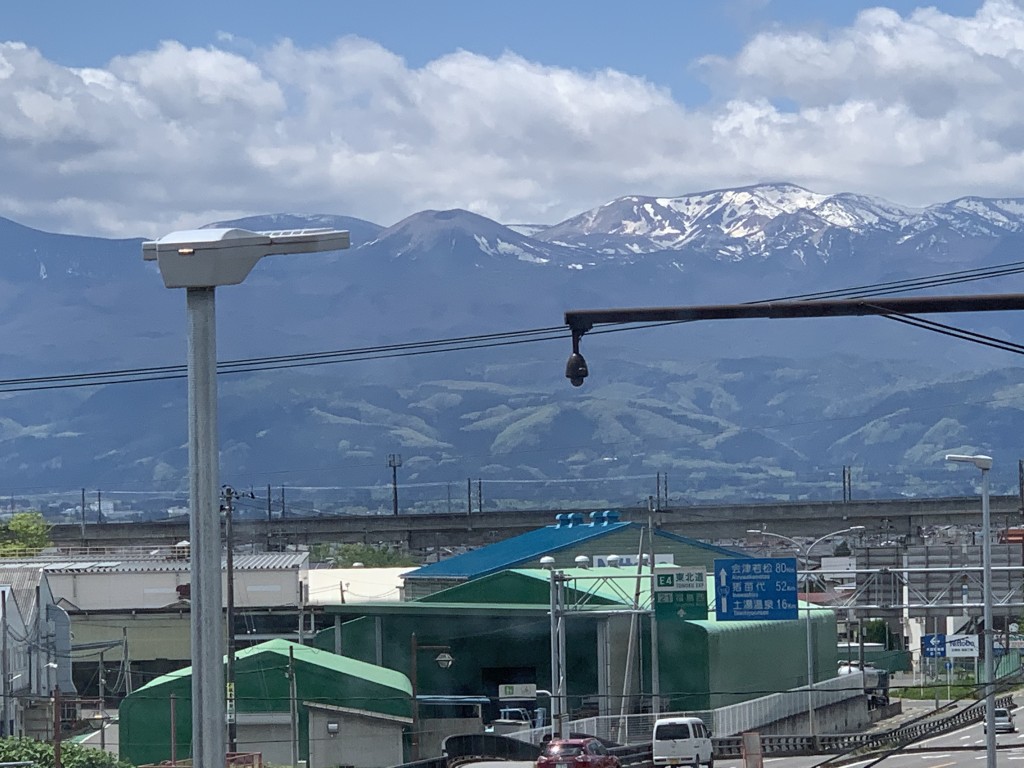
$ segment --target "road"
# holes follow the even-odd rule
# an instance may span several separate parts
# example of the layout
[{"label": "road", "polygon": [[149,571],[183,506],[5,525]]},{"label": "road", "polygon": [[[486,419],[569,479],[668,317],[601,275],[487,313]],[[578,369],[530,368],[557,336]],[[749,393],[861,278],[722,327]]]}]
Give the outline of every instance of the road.
[{"label": "road", "polygon": [[[935,751],[893,754],[877,764],[886,768],[975,768],[985,765],[985,738],[981,724],[975,724],[953,732],[918,742],[914,746],[919,748],[926,747]],[[997,763],[1002,766],[1024,766],[1024,732],[997,735],[998,756]],[[810,768],[826,762],[828,755],[801,757],[765,758],[764,765],[768,768]],[[743,768],[742,760],[715,760],[716,768]],[[873,764],[875,759],[845,764],[852,768],[861,768]]]},{"label": "road", "polygon": [[[936,751],[899,754],[887,757],[877,764],[885,768],[978,768],[985,764],[985,739],[981,724],[975,724],[951,733],[918,742],[915,746],[932,748]],[[1001,766],[1024,766],[1024,731],[1018,733],[997,735],[998,754],[997,763]],[[766,768],[812,768],[827,762],[829,755],[767,758],[763,762]],[[483,762],[470,764],[465,768],[533,768],[532,762]],[[717,759],[715,763],[716,768],[743,768],[742,759]],[[844,764],[850,768],[864,768],[874,763],[873,759]]]}]

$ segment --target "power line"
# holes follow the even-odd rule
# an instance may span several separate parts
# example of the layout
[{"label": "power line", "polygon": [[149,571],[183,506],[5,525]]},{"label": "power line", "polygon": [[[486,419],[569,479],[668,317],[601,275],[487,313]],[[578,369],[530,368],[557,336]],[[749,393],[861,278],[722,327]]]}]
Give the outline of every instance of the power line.
[{"label": "power line", "polygon": [[[568,333],[564,325],[383,345],[222,361],[217,364],[217,374],[247,373],[352,362],[424,355],[532,343],[566,338]],[[187,369],[182,365],[164,365],[0,380],[0,393],[8,393],[89,387],[107,384],[121,384],[186,379]],[[1024,262],[1012,262],[991,267],[942,273],[925,277],[883,282],[814,293],[796,295],[769,301],[852,297],[865,298],[1007,276],[1024,272]],[[591,334],[616,332],[676,324],[682,321],[594,329]],[[956,336],[965,340],[974,340],[963,336]]]}]

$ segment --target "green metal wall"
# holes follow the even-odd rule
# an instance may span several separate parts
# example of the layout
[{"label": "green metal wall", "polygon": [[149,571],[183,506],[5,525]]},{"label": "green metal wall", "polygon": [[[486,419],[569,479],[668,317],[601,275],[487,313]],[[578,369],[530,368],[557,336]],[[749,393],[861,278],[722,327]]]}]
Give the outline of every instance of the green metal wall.
[{"label": "green metal wall", "polygon": [[[794,621],[759,622],[721,622],[705,621],[658,623],[658,639],[661,692],[666,708],[672,710],[695,710],[715,708],[805,685],[807,680],[806,627],[805,618]],[[834,677],[837,671],[836,626],[834,614],[826,610],[814,610],[812,617],[816,681]]]},{"label": "green metal wall", "polygon": [[[119,749],[121,759],[136,765],[169,760],[171,755],[170,712],[173,695],[175,714],[175,752],[178,759],[189,756],[191,751],[191,674],[175,673],[155,680],[126,697],[119,707]],[[299,701],[316,701],[411,718],[411,691],[403,691],[305,662],[296,656],[294,664]],[[240,713],[269,712],[288,712],[290,708],[289,682],[286,676],[288,658],[280,653],[265,652],[238,659],[236,665],[236,711]],[[305,707],[299,706],[299,731],[300,757],[306,759],[308,750],[308,719]]]},{"label": "green metal wall", "polygon": [[[550,688],[550,618],[537,614],[522,616],[503,614],[497,606],[494,615],[428,615],[392,614],[350,620],[342,625],[342,654],[370,663],[377,663],[377,649],[380,642],[381,665],[411,676],[411,636],[415,631],[420,649],[417,659],[417,693],[421,695],[484,695],[496,698],[489,715],[496,716],[497,685],[504,683],[534,683],[540,688]],[[580,618],[567,622],[567,670],[570,706],[578,706],[580,699],[597,691],[597,619]],[[441,669],[434,661],[440,649],[424,650],[422,646],[445,646],[454,660],[450,669]],[[334,649],[334,630],[329,628],[316,637],[316,646],[326,649]]]}]

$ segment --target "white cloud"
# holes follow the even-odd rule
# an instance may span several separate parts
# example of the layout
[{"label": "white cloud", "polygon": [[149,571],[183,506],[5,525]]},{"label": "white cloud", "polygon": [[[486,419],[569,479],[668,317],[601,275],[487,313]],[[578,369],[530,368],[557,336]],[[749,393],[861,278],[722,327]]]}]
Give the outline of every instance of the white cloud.
[{"label": "white cloud", "polygon": [[904,17],[883,7],[862,12],[848,28],[814,32],[777,28],[756,35],[732,58],[707,58],[699,64],[712,88],[712,101],[697,108],[678,103],[658,84],[611,70],[584,72],[532,62],[510,52],[494,59],[459,50],[415,68],[374,42],[348,36],[323,49],[303,49],[286,40],[261,54],[236,52],[244,42],[222,33],[216,47],[191,49],[173,41],[90,70],[60,67],[26,44],[0,43],[0,214],[46,229],[128,236],[157,236],[172,229],[236,215],[281,211],[342,213],[388,225],[419,209],[463,207],[504,222],[553,222],[623,194],[666,195],[766,180],[789,180],[823,192],[846,190],[871,193],[909,204],[923,204],[964,194],[1021,195],[1024,161],[1024,11],[1007,0],[991,0],[969,18],[924,8]]}]

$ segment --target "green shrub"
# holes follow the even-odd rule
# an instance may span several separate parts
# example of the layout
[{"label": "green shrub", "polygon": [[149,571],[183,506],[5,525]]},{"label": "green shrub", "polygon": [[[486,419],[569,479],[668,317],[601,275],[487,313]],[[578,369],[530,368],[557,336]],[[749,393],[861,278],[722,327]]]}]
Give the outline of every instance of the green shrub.
[{"label": "green shrub", "polygon": [[[54,752],[52,744],[27,738],[0,738],[0,762],[10,762],[31,761],[39,768],[54,768]],[[63,742],[61,746],[61,760],[63,768],[132,768],[131,764],[120,760],[103,750],[84,747],[70,742]]]}]

